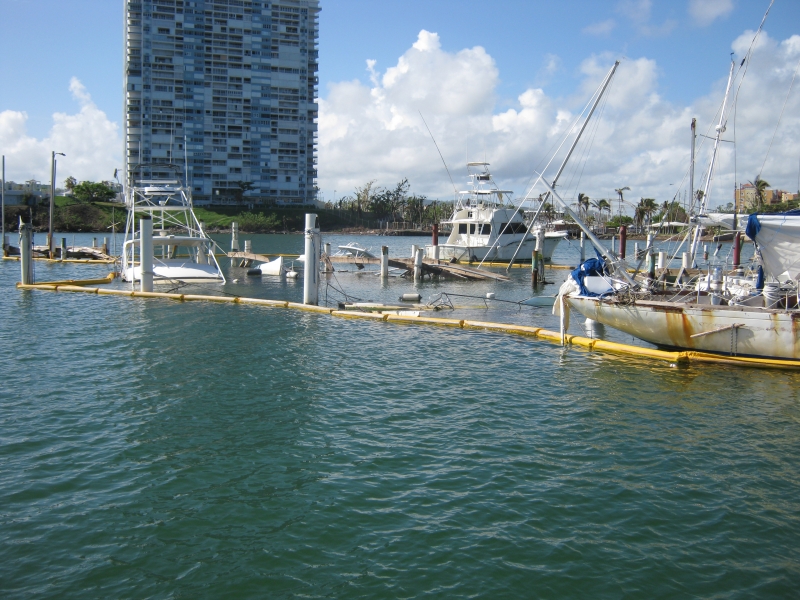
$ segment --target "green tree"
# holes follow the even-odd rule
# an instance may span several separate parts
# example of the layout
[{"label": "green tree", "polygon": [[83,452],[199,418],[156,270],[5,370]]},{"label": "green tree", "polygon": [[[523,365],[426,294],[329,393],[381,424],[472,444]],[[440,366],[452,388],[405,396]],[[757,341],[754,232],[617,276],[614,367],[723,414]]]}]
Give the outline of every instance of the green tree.
[{"label": "green tree", "polygon": [[70,176],[66,178],[65,183],[65,187],[67,191],[71,193],[78,184],[78,181],[72,176]]},{"label": "green tree", "polygon": [[116,192],[104,183],[84,181],[74,186],[73,191],[73,197],[80,202],[87,203],[108,201],[112,199],[116,196]]}]

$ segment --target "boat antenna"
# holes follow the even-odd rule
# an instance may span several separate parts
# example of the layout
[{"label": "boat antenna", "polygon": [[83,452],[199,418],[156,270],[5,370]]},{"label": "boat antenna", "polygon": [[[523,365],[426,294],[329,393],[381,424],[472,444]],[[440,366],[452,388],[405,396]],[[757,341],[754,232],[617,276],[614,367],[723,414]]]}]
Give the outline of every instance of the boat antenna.
[{"label": "boat antenna", "polygon": [[442,161],[452,185],[455,193],[457,196],[458,192],[448,168],[441,152],[436,142],[434,137],[431,132],[421,112],[422,111],[418,111],[433,142]]}]

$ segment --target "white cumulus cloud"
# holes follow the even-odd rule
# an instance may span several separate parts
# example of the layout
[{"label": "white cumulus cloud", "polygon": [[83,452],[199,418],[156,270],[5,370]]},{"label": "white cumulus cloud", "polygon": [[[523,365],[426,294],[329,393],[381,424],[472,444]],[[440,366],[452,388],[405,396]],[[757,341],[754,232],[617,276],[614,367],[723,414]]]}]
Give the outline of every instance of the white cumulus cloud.
[{"label": "white cumulus cloud", "polygon": [[[494,60],[481,46],[453,52],[443,51],[438,35],[424,31],[394,65],[382,70],[370,62],[371,84],[352,81],[333,84],[320,104],[319,137],[319,184],[327,201],[336,189],[338,198],[371,180],[388,188],[407,176],[415,193],[442,199],[451,199],[453,188],[420,114],[424,117],[460,190],[465,186],[465,161],[488,159],[498,184],[523,196],[536,169],[541,170],[579,112],[605,76],[616,57],[609,55],[587,57],[581,65],[579,82],[573,94],[566,98],[551,97],[538,86],[522,91],[512,106],[500,106],[495,92],[501,78]],[[718,81],[708,83],[708,92],[686,106],[666,101],[659,92],[660,68],[654,59],[641,57],[624,60],[558,185],[568,199],[582,192],[593,198],[614,197],[614,189],[628,185],[628,198],[653,197],[660,202],[671,200],[685,182],[689,158],[691,118],[698,118],[698,133],[712,135],[724,91],[727,66],[721,63]],[[732,116],[724,139],[737,139],[735,164],[732,144],[723,144],[711,197],[713,206],[731,201],[734,183],[753,179],[766,159],[762,176],[775,187],[794,190],[798,175],[796,141],[800,136],[800,81],[796,81],[768,154],[768,150],[800,53],[800,35],[779,42],[762,33],[738,96],[735,127]],[[698,137],[697,188],[708,160],[709,143]],[[753,34],[747,31],[731,43],[740,58],[750,45]],[[565,146],[546,174],[552,177],[566,150]]]},{"label": "white cumulus cloud", "polygon": [[702,26],[707,26],[717,19],[724,17],[730,14],[734,7],[733,0],[690,0],[688,8],[689,13],[697,25]]},{"label": "white cumulus cloud", "polygon": [[67,176],[73,176],[77,179],[98,181],[111,179],[115,168],[121,167],[121,139],[118,125],[110,121],[105,113],[94,104],[89,93],[80,81],[72,77],[69,88],[80,109],[75,113],[53,113],[53,125],[46,138],[40,139],[28,135],[26,128],[28,116],[25,112],[9,110],[0,112],[0,147],[6,158],[6,179],[20,182],[33,179],[48,183],[50,177],[50,160],[52,151],[65,153],[66,157],[59,157],[57,178],[59,186]]}]

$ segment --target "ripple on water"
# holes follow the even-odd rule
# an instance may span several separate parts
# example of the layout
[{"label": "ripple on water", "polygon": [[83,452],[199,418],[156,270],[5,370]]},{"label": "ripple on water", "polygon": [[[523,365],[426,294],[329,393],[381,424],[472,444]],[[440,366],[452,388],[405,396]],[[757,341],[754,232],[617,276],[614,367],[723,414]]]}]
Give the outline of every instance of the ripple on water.
[{"label": "ripple on water", "polygon": [[6,323],[0,326],[0,361],[4,384],[0,392],[0,588],[7,597],[39,595],[78,596],[411,596],[790,596],[798,581],[798,404],[796,375],[715,367],[685,368],[596,354],[490,332],[411,327],[336,319],[275,309],[20,292],[4,288],[0,305],[24,324],[24,336]]}]

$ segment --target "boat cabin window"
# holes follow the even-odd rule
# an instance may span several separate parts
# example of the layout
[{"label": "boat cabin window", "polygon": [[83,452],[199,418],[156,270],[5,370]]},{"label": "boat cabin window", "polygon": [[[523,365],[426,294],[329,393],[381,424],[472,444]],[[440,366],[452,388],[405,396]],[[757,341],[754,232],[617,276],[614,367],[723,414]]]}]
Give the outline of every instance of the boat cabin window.
[{"label": "boat cabin window", "polygon": [[467,224],[463,223],[460,223],[459,226],[459,231],[458,229],[459,234],[466,234],[467,232]]},{"label": "boat cabin window", "polygon": [[501,235],[506,234],[523,234],[527,232],[527,226],[523,223],[518,222],[516,223],[501,223]]},{"label": "boat cabin window", "polygon": [[469,225],[469,230],[470,234],[475,234],[475,225],[474,223]]},{"label": "boat cabin window", "polygon": [[484,235],[489,235],[491,232],[491,224],[483,224],[482,227],[481,234]]}]

